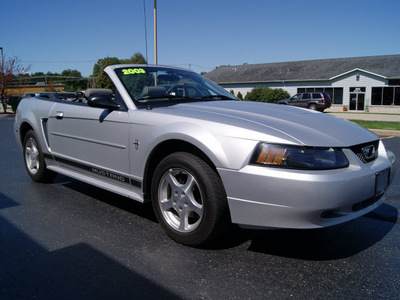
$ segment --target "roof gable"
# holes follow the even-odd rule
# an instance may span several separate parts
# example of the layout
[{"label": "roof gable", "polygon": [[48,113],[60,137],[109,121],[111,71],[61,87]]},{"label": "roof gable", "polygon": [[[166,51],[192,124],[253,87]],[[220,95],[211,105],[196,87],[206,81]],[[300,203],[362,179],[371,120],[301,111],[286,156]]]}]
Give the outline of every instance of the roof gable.
[{"label": "roof gable", "polygon": [[371,72],[358,68],[352,70],[350,70],[342,74],[340,74],[330,78],[328,79],[333,80],[341,77],[356,72],[360,72],[375,76],[377,77],[386,78],[385,76]]}]

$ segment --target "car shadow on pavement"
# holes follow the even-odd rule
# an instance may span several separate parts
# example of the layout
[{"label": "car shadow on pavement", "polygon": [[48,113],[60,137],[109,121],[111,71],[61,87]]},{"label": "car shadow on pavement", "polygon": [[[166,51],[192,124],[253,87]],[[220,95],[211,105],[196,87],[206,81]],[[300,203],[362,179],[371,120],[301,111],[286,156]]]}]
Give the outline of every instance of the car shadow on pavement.
[{"label": "car shadow on pavement", "polygon": [[154,213],[151,203],[146,203],[144,204],[128,198],[108,191],[86,183],[82,182],[60,174],[57,174],[57,176],[52,183],[62,184],[65,188],[66,187],[79,193],[102,202],[133,214],[146,219],[153,222],[158,222]]},{"label": "car shadow on pavement", "polygon": [[[228,231],[216,240],[200,248],[210,250],[219,250],[237,247],[249,242],[248,251],[299,259],[321,261],[326,260],[341,259],[352,256],[367,249],[383,239],[398,221],[398,210],[385,202],[378,208],[364,216],[346,223],[326,228],[303,230],[276,229],[264,230],[242,229],[235,225],[231,227]],[[93,199],[122,210],[155,223],[158,222],[153,211],[151,204],[142,204],[132,200],[59,174],[54,182]]]},{"label": "car shadow on pavement", "polygon": [[251,245],[247,250],[258,252],[300,259],[318,261],[341,259],[350,257],[369,248],[384,238],[392,229],[397,222],[398,218],[398,212],[396,208],[387,204],[383,204],[374,211],[364,216],[346,223],[326,228],[306,230],[288,230],[265,232],[250,232]]},{"label": "car shadow on pavement", "polygon": [[20,205],[19,204],[19,203],[8,197],[2,193],[0,191],[0,210],[3,209],[12,207]]},{"label": "car shadow on pavement", "polygon": [[5,219],[0,216],[0,299],[111,299],[115,298],[122,299],[181,299],[181,298],[142,275],[128,268],[85,243],[80,243],[56,250],[50,251],[42,247],[27,235]]},{"label": "car shadow on pavement", "polygon": [[340,259],[350,257],[369,248],[384,238],[398,222],[398,210],[394,207],[385,203],[373,211],[364,216],[346,223],[326,228],[302,230],[290,229],[253,230],[234,227],[217,241],[206,246],[209,249],[223,249],[236,247],[249,241],[248,251],[250,251],[272,255],[305,260],[320,261]]}]

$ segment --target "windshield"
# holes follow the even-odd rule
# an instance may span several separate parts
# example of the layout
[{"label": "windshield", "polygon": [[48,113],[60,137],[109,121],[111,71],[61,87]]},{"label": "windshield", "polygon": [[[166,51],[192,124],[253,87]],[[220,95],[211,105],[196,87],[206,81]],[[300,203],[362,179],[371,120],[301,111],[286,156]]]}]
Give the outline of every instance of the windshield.
[{"label": "windshield", "polygon": [[173,102],[177,103],[191,101],[229,100],[239,100],[219,86],[213,83],[193,72],[179,69],[151,66],[133,66],[131,67],[120,68],[114,69],[117,75],[136,104],[155,102]]}]

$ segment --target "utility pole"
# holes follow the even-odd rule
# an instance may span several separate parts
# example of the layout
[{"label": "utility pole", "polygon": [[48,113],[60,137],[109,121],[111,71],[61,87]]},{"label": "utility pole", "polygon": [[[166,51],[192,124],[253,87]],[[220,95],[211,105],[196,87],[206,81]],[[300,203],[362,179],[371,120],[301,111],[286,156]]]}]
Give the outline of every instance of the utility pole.
[{"label": "utility pole", "polygon": [[4,48],[0,47],[1,53],[1,86],[0,95],[1,99],[0,100],[2,104],[3,102],[3,96],[4,80],[4,62],[3,53],[3,49]]},{"label": "utility pole", "polygon": [[1,71],[3,72],[4,65],[3,62],[3,49],[4,48],[0,47],[1,53]]},{"label": "utility pole", "polygon": [[156,65],[158,64],[157,53],[157,0],[154,0],[154,64]]}]

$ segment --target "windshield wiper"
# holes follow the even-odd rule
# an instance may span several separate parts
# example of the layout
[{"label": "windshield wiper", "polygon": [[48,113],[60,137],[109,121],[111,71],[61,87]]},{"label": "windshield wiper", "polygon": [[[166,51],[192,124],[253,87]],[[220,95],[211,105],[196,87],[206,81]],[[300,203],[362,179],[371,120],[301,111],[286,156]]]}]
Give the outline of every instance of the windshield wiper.
[{"label": "windshield wiper", "polygon": [[168,100],[173,101],[184,101],[193,100],[197,101],[199,100],[191,97],[182,96],[166,95],[163,95],[159,96],[146,96],[134,99],[140,102],[142,101],[144,102],[149,100],[153,100],[168,101]]},{"label": "windshield wiper", "polygon": [[200,99],[220,100],[236,100],[232,98],[224,95],[207,95],[209,96],[204,96]]}]

